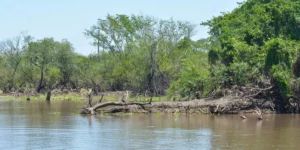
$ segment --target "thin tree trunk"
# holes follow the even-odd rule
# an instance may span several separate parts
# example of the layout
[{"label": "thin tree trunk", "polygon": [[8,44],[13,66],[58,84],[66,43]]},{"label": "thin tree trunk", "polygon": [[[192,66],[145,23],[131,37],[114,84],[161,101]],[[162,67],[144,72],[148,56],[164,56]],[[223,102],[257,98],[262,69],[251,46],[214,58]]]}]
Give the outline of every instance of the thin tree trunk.
[{"label": "thin tree trunk", "polygon": [[51,86],[47,93],[46,100],[49,101],[51,100],[51,96],[52,90],[57,86],[55,85],[59,84],[58,80],[54,85]]},{"label": "thin tree trunk", "polygon": [[98,58],[100,54],[100,42],[98,38],[97,41],[97,46]]},{"label": "thin tree trunk", "polygon": [[41,71],[41,76],[38,87],[37,88],[36,90],[39,94],[42,87],[42,83],[44,79],[44,73],[45,72]]},{"label": "thin tree trunk", "polygon": [[48,102],[51,98],[51,91],[53,90],[49,90],[47,93],[46,100],[48,100]]}]

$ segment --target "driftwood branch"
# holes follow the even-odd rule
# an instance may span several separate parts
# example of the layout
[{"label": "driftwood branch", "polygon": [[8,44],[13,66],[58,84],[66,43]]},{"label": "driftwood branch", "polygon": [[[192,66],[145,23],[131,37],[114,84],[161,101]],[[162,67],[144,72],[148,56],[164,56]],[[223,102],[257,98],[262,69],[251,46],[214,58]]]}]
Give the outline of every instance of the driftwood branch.
[{"label": "driftwood branch", "polygon": [[139,94],[137,92],[137,95],[135,97],[133,101],[137,101],[135,100],[137,99]]},{"label": "driftwood branch", "polygon": [[148,103],[149,104],[153,103],[152,102],[152,97],[151,97]]},{"label": "driftwood branch", "polygon": [[[121,112],[128,113],[126,112],[139,113],[154,113],[159,112],[172,113],[176,112],[183,113],[203,113],[207,114],[212,113],[229,114],[227,113],[233,114],[241,112],[250,113],[256,113],[259,120],[263,120],[263,112],[258,107],[265,109],[259,105],[259,106],[253,109],[253,102],[247,101],[249,100],[242,101],[239,99],[232,99],[232,97],[221,98],[212,101],[203,99],[199,100],[188,101],[170,102],[152,102],[153,98],[149,98],[148,101],[144,102],[126,101],[125,94],[124,95],[123,101],[117,101],[103,102],[100,100],[96,103],[92,104],[91,97],[91,93],[87,107],[82,108],[81,114],[91,115],[95,115],[98,113],[114,113]],[[245,118],[244,115],[240,117]],[[103,99],[103,95],[100,99]]]},{"label": "driftwood branch", "polygon": [[269,90],[273,88],[273,86],[263,89],[257,88],[253,88],[251,89],[260,90],[256,93],[251,95],[245,96],[242,97],[247,98],[258,96],[257,95],[264,91]]},{"label": "driftwood branch", "polygon": [[103,99],[104,95],[105,94],[102,94],[98,102],[99,103],[101,103]]},{"label": "driftwood branch", "polygon": [[125,102],[127,103],[121,102],[107,102],[105,103],[99,103],[93,106],[92,108],[95,110],[97,110],[97,109],[109,106],[123,106],[134,105],[138,105],[142,106],[150,103],[145,103],[131,102]]},{"label": "driftwood branch", "polygon": [[125,102],[124,103],[127,101],[128,95],[128,91],[125,92],[127,92],[126,97],[124,94],[122,95],[121,102]]},{"label": "driftwood branch", "polygon": [[[98,109],[111,106],[124,106],[135,105],[140,106],[144,109],[145,107],[143,106],[147,105],[151,105],[152,99],[151,97],[149,101],[150,102],[145,103],[133,102],[135,101],[128,102],[124,101],[128,98],[124,99],[122,97],[122,101],[116,102],[112,102],[98,103],[94,105],[92,105],[92,101],[91,94],[88,94],[89,98],[88,105],[88,107],[82,108],[81,114],[88,114],[95,115],[97,114],[96,111]],[[101,97],[101,101],[103,98],[103,94]],[[99,102],[101,102],[100,99]],[[128,91],[127,94],[128,96]]]},{"label": "driftwood branch", "polygon": [[239,116],[243,119],[248,119],[243,115]]},{"label": "driftwood branch", "polygon": [[259,120],[262,120],[263,119],[262,112],[257,106],[255,111]]},{"label": "driftwood branch", "polygon": [[88,93],[88,106],[91,107],[92,107],[92,89],[90,89]]},{"label": "driftwood branch", "polygon": [[128,97],[129,93],[128,95],[128,91],[126,91],[126,96],[124,101],[127,101]]}]

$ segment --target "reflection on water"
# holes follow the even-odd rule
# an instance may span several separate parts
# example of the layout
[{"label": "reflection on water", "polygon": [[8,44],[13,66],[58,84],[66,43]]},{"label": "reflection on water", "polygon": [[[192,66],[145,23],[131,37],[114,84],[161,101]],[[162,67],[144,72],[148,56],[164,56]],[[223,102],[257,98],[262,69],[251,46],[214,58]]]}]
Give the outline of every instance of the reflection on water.
[{"label": "reflection on water", "polygon": [[271,115],[265,116],[263,121],[258,121],[254,115],[248,115],[246,120],[241,120],[238,115],[217,115],[213,116],[209,115],[163,114],[142,114],[108,115],[86,116],[76,115],[84,104],[82,103],[67,101],[51,101],[50,103],[45,101],[2,101],[0,103],[0,149],[87,149],[297,149],[300,145],[298,141],[300,137],[300,115]]}]

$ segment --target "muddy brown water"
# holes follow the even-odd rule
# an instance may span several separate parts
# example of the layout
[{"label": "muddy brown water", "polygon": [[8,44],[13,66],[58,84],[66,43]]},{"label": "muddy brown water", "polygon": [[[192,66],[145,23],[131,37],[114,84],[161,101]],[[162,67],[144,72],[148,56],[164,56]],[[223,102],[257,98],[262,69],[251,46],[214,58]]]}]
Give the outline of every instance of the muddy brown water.
[{"label": "muddy brown water", "polygon": [[77,114],[84,104],[80,102],[64,101],[53,101],[49,102],[43,101],[12,101],[0,100],[0,150],[11,149],[47,149],[51,150],[56,149],[134,149],[138,150],[143,149],[168,149],[172,150],[177,149],[183,150],[190,149],[250,149],[299,149],[300,145],[300,115],[291,114],[287,115],[265,115],[263,121],[258,121],[254,115],[247,115],[247,120],[241,120],[239,115],[221,115],[177,114],[135,114],[113,115],[82,116]]}]

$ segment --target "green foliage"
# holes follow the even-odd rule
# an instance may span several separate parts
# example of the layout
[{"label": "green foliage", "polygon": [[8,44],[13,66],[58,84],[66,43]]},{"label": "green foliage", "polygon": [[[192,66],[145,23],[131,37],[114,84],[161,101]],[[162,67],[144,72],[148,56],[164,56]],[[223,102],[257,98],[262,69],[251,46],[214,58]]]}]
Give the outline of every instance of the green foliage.
[{"label": "green foliage", "polygon": [[58,68],[52,67],[51,68],[50,67],[48,71],[47,69],[47,75],[48,75],[46,79],[46,81],[47,81],[49,85],[53,85],[57,82],[59,81],[59,77],[60,71]]},{"label": "green foliage", "polygon": [[[196,91],[206,91],[206,81],[209,77],[207,61],[207,52],[206,47],[209,42],[206,38],[194,42],[191,38],[195,33],[195,25],[188,22],[176,21],[172,19],[164,20],[142,15],[108,15],[100,20],[89,29],[85,31],[85,35],[94,40],[93,44],[97,47],[98,53],[87,56],[83,56],[75,53],[71,43],[66,40],[56,41],[52,38],[46,38],[35,40],[28,36],[20,38],[13,42],[3,41],[0,45],[1,54],[0,57],[0,77],[2,78],[0,88],[5,92],[13,92],[14,90],[27,91],[34,89],[38,92],[42,93],[53,88],[66,88],[71,89],[92,88],[94,92],[122,90],[131,90],[135,93],[142,93],[143,95],[156,96],[164,95],[172,82],[180,83],[190,80],[185,86],[176,89],[182,91],[186,87],[185,91],[191,95],[195,95]],[[190,69],[188,65],[194,66]],[[202,94],[198,96],[207,95],[208,94]]]},{"label": "green foliage", "polygon": [[171,83],[171,86],[169,90],[169,94],[175,95],[179,95],[178,94],[182,97],[197,98],[206,97],[211,91],[212,90],[210,84],[210,74],[208,70],[207,59],[205,59],[207,55],[206,53],[200,52],[196,52],[199,54],[192,56],[191,56],[187,59],[183,59],[181,63],[181,69],[178,74],[177,78],[178,79]]},{"label": "green foliage", "polygon": [[254,80],[250,78],[255,78],[255,76],[253,76],[252,71],[253,71],[251,67],[246,63],[245,62],[241,62],[239,63],[232,63],[229,68],[230,68],[231,71],[232,69],[232,79],[231,79],[233,83],[232,84],[236,85],[240,85],[247,84],[252,81]]},{"label": "green foliage", "polygon": [[142,15],[108,15],[104,18],[98,19],[97,23],[86,30],[84,34],[93,40],[93,45],[97,47],[97,53],[87,56],[83,56],[75,53],[71,43],[66,40],[56,41],[52,38],[33,40],[30,35],[0,42],[0,89],[4,92],[10,92],[16,90],[25,90],[29,88],[36,88],[38,92],[53,88],[55,85],[60,88],[78,89],[85,88],[92,88],[94,92],[122,90],[131,90],[135,93],[141,93],[151,96],[165,95],[167,90],[170,94],[193,98],[207,97],[213,91],[221,91],[225,88],[230,88],[235,85],[242,86],[251,85],[265,87],[270,85],[269,83],[258,84],[261,80],[272,81],[272,86],[278,90],[282,99],[287,99],[297,92],[300,67],[299,47],[300,33],[300,1],[292,0],[249,0],[239,4],[238,8],[202,23],[210,28],[210,37],[195,41],[191,40],[196,31],[196,26],[188,22],[178,21],[171,19],[164,20]]},{"label": "green foliage", "polygon": [[176,79],[176,74],[180,69],[180,63],[182,59],[186,58],[187,53],[193,49],[194,42],[190,38],[194,35],[195,26],[188,22],[174,21],[173,19],[165,20],[160,20],[147,16],[137,16],[133,15],[129,16],[123,15],[114,15],[116,16],[107,15],[107,17],[103,19],[99,19],[98,23],[90,28],[85,33],[86,36],[95,40],[94,45],[103,51],[92,57],[98,57],[97,66],[104,66],[98,72],[102,77],[101,83],[107,90],[122,90],[129,89],[135,92],[146,92],[151,95],[164,95],[166,90],[169,86],[170,81]]},{"label": "green foliage", "polygon": [[28,72],[26,74],[29,76],[33,75],[29,73],[36,67],[39,71],[40,76],[38,81],[32,77],[30,78],[34,81],[38,83],[38,84],[36,89],[39,93],[41,89],[46,88],[52,88],[52,86],[59,82],[65,86],[70,79],[74,69],[74,64],[72,59],[73,55],[71,44],[67,40],[63,40],[62,42],[53,41],[55,40],[52,38],[45,38],[41,40],[35,41],[29,43],[28,48],[25,52],[25,57],[27,61],[29,68]]},{"label": "green foliage", "polygon": [[218,63],[215,65],[211,66],[211,76],[212,80],[211,85],[215,88],[213,89],[218,89],[222,88],[227,87],[227,86],[231,81],[230,76],[228,74],[227,68],[224,64]]},{"label": "green foliage", "polygon": [[10,39],[3,41],[0,42],[0,53],[1,57],[0,62],[1,64],[0,69],[2,73],[0,74],[2,82],[0,86],[3,90],[5,92],[17,89],[19,87],[18,86],[22,85],[22,81],[18,80],[18,78],[22,75],[18,72],[20,72],[20,67],[23,60],[23,58],[24,52],[28,45],[31,39],[31,37],[23,34],[23,35]]},{"label": "green foliage", "polygon": [[[273,38],[285,37],[284,39],[298,40],[299,38],[300,28],[298,20],[300,12],[300,2],[289,0],[285,1],[279,0],[273,0],[268,2],[264,2],[256,0],[249,0],[230,13],[226,13],[221,16],[216,17],[202,24],[209,26],[212,42],[221,44],[217,47],[215,46],[211,48],[211,54],[209,59],[216,61],[216,56],[220,56],[219,58],[224,64],[229,65],[235,59],[241,54],[253,54],[261,56],[265,55],[263,49],[260,47]],[[237,42],[242,44],[238,44],[242,49],[237,50]]]},{"label": "green foliage", "polygon": [[272,77],[274,80],[279,89],[281,96],[285,99],[286,99],[292,95],[292,91],[290,85],[292,78],[291,79],[291,74],[287,69],[285,65],[274,65],[275,66],[272,66],[271,74],[272,72]]},{"label": "green foliage", "polygon": [[41,69],[41,71],[45,71],[49,65],[54,62],[54,58],[55,54],[56,44],[53,38],[43,38],[45,39],[34,42],[29,43],[28,49],[26,52],[27,60],[34,65]]},{"label": "green foliage", "polygon": [[[0,89],[4,92],[12,92],[16,90],[24,91],[35,88],[38,92],[50,89],[55,85],[59,88],[79,89],[84,88],[92,88],[94,92],[122,90],[131,90],[135,93],[140,93],[151,96],[165,95],[168,89],[170,95],[181,95],[182,97],[199,98],[208,96],[212,91],[221,91],[236,85],[241,86],[256,86],[265,88],[271,84],[279,92],[282,99],[286,100],[299,92],[300,62],[299,52],[300,28],[300,0],[247,0],[231,12],[224,13],[201,24],[210,27],[210,37],[194,41],[192,39],[196,29],[195,25],[188,22],[178,21],[171,19],[164,20],[142,15],[108,15],[104,18],[98,19],[97,23],[86,30],[84,34],[93,40],[93,45],[97,47],[97,53],[84,56],[75,53],[71,43],[66,40],[56,41],[52,38],[46,38],[35,40],[29,36],[22,36],[0,42]],[[272,83],[260,83],[263,80]]]},{"label": "green foliage", "polygon": [[71,44],[66,40],[61,41],[63,42],[58,42],[51,38],[46,38],[39,40],[33,40],[33,38],[29,36],[21,36],[1,42],[0,46],[1,58],[0,62],[1,64],[0,68],[3,72],[0,75],[3,80],[1,80],[3,83],[0,87],[4,92],[25,91],[29,89],[37,88],[40,93],[41,89],[46,90],[51,88],[58,83],[63,84],[64,81],[70,83],[70,79],[76,69],[75,68],[73,63],[75,54],[72,50]]},{"label": "green foliage", "polygon": [[[270,0],[266,1],[256,0],[250,0],[241,3],[239,7],[235,9],[231,12],[225,13],[201,24],[210,27],[210,43],[207,47],[209,60],[211,64],[211,70],[212,80],[215,85],[219,82],[219,86],[215,86],[215,89],[224,88],[229,88],[234,85],[256,85],[261,78],[271,78],[275,87],[278,88],[283,99],[288,98],[292,93],[289,85],[293,77],[293,72],[297,74],[295,62],[299,53],[300,27],[300,1],[290,0]],[[292,71],[292,65],[294,69]]]},{"label": "green foliage", "polygon": [[59,44],[58,43],[57,48],[54,60],[55,60],[55,64],[59,70],[60,81],[64,86],[68,86],[66,85],[71,82],[71,79],[75,72],[75,68],[76,68],[74,61],[75,61],[75,57],[71,43],[66,40],[64,40]]},{"label": "green foliage", "polygon": [[273,65],[282,64],[283,64],[290,70],[292,65],[291,65],[295,58],[294,56],[298,53],[298,48],[294,47],[297,45],[291,41],[280,39],[276,39],[273,39],[267,42],[266,43],[264,47],[267,53],[266,62],[266,70],[268,71]]}]

